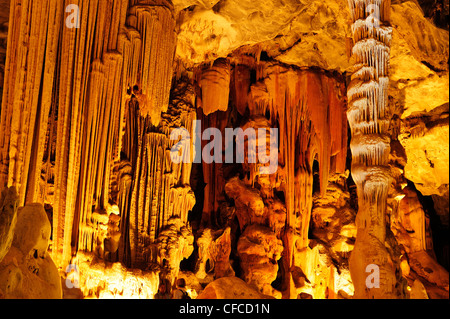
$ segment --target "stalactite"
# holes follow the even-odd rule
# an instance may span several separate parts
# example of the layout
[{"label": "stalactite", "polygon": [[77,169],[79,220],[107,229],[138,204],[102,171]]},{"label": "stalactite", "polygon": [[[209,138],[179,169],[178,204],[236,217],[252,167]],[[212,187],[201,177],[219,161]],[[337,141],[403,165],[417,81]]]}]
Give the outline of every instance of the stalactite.
[{"label": "stalactite", "polygon": [[70,261],[72,254],[72,231],[74,224],[77,191],[80,174],[82,140],[83,126],[83,116],[85,101],[88,89],[86,85],[89,75],[89,62],[91,58],[92,39],[95,27],[95,15],[89,15],[88,11],[96,11],[98,5],[97,2],[82,1],[79,5],[81,14],[80,19],[87,22],[82,23],[78,32],[73,29],[63,28],[61,38],[61,52],[58,89],[59,97],[57,131],[55,174],[55,197],[53,226],[54,254],[57,265],[62,266]]},{"label": "stalactite", "polygon": [[[326,187],[332,153],[331,148],[339,145],[339,151],[334,150],[334,155],[338,156],[339,170],[343,171],[346,153],[346,124],[336,111],[337,118],[332,118],[328,114],[334,109],[344,110],[344,101],[332,96],[342,94],[343,87],[335,84],[326,77],[310,72],[295,71],[291,70],[285,71],[275,66],[262,71],[267,75],[263,76],[269,95],[273,97],[270,103],[270,114],[273,119],[277,119],[280,131],[280,162],[284,167],[284,174],[286,179],[285,194],[288,218],[287,222],[301,238],[302,246],[307,245],[307,234],[312,203],[312,165],[316,154],[319,162],[320,186],[322,193]],[[337,130],[331,132],[331,128]],[[302,216],[301,220],[297,216]]]},{"label": "stalactite", "polygon": [[[84,226],[81,232],[86,229],[85,225],[90,225],[92,206],[96,209],[103,209],[107,207],[110,196],[109,194],[110,176],[112,169],[114,156],[113,151],[113,143],[114,137],[118,132],[118,123],[117,119],[120,112],[120,95],[113,95],[105,93],[117,91],[121,92],[122,88],[119,86],[122,69],[122,60],[119,54],[106,53],[105,58],[106,64],[98,60],[94,61],[89,84],[89,98],[87,102],[86,114],[87,122],[83,137],[83,146],[87,151],[82,159],[82,164],[78,196],[77,209],[80,213],[79,223]],[[92,245],[84,246],[81,244],[78,249],[91,251],[93,249]],[[79,232],[75,229],[75,242]],[[111,125],[104,125],[104,123],[111,123]]]},{"label": "stalactite", "polygon": [[151,115],[151,120],[153,125],[158,125],[160,120],[160,112],[166,112],[169,101],[170,92],[173,69],[173,62],[176,42],[175,21],[169,8],[163,5],[151,5],[145,4],[145,0],[129,7],[127,21],[127,26],[135,29],[139,32],[140,44],[140,49],[134,51],[136,60],[133,61],[134,66],[131,72],[126,72],[132,76],[128,83],[131,87],[137,84],[146,103],[141,103],[141,111],[143,115]]},{"label": "stalactite", "polygon": [[[123,148],[134,168],[142,166],[144,170],[128,172],[146,180],[147,169],[141,159],[153,158],[146,148],[152,143],[143,130],[150,126],[133,127],[123,121],[126,111],[127,90],[132,87],[140,109],[136,112],[148,117],[153,125],[159,125],[160,113],[167,111],[172,75],[172,66],[175,47],[175,23],[170,2],[137,1],[130,4],[126,1],[97,1],[83,0],[77,2],[80,15],[79,29],[66,27],[63,17],[68,1],[52,1],[41,3],[28,1],[11,3],[11,12],[22,18],[12,20],[9,48],[18,50],[18,54],[9,54],[6,68],[7,86],[3,89],[1,126],[0,185],[13,184],[18,187],[21,202],[41,200],[49,201],[53,208],[53,253],[59,266],[66,264],[77,249],[93,251],[99,235],[98,226],[93,219],[93,210],[103,211],[113,198],[121,199],[121,209],[129,210],[130,196],[137,200],[138,211],[122,212],[125,217],[145,215],[138,206],[144,202],[137,192],[145,190],[145,182],[138,190],[112,174],[119,172],[121,160],[120,155]],[[180,202],[179,197],[190,198],[189,192],[172,191],[171,196],[178,210],[187,210],[194,204]],[[187,184],[191,168],[183,167],[181,180]],[[134,130],[139,134],[125,134],[124,127]],[[166,178],[166,188],[170,189],[174,182]],[[45,186],[41,186],[41,173],[45,173]],[[135,153],[138,148],[136,142],[142,144],[142,153]],[[165,170],[165,160],[161,160],[161,171]],[[131,138],[122,143],[123,134]],[[119,225],[122,229],[128,224],[124,221]],[[54,196],[49,187],[53,181]],[[114,193],[109,193],[115,183]]]},{"label": "stalactite", "polygon": [[[415,113],[412,101],[424,92],[409,91],[408,64],[412,60],[425,76],[414,80],[419,84],[434,77],[445,80],[448,52],[440,49],[445,37],[419,20],[422,36],[411,38],[401,21],[417,5],[410,2],[396,4],[396,33],[402,35],[394,45],[396,86],[389,81],[392,29],[390,25],[391,0],[348,0],[350,15],[332,10],[341,7],[340,2],[291,10],[287,7],[274,8],[292,16],[276,30],[271,29],[280,23],[266,13],[270,1],[236,21],[249,6],[229,7],[229,1],[153,0],[6,0],[10,4],[10,22],[0,21],[0,190],[6,189],[0,197],[0,298],[28,287],[29,274],[37,278],[38,264],[51,261],[46,254],[50,251],[56,264],[51,276],[56,286],[44,285],[35,292],[59,295],[60,278],[69,263],[81,266],[83,291],[88,296],[154,297],[160,280],[174,284],[175,278],[188,277],[202,289],[213,279],[238,275],[259,292],[279,298],[348,298],[354,291],[354,298],[405,298],[407,281],[413,297],[426,287],[430,297],[448,295],[448,272],[433,259],[430,219],[414,188],[407,185],[403,172],[407,159],[395,155],[397,138],[405,123],[412,140],[448,122],[448,102],[432,111]],[[244,163],[214,162],[173,162],[171,148],[178,142],[171,139],[172,130],[182,127],[189,132],[191,159],[211,141],[197,138],[208,128],[218,129],[225,138],[225,128],[264,129],[266,134],[237,139],[214,150],[226,155],[230,145],[244,151]],[[39,207],[39,219],[25,218],[24,222],[45,221],[45,227],[33,222],[38,233],[22,231],[13,236],[16,220],[31,207]],[[249,288],[234,278],[222,278],[204,291],[217,297],[232,285],[230,296],[239,288],[247,295]],[[278,164],[275,174],[265,174],[259,170],[268,163],[248,161],[264,148]],[[380,268],[380,289],[367,287],[368,265]],[[79,7],[79,25],[73,28],[66,22],[68,5]],[[195,274],[181,273],[179,264],[197,248],[199,253],[186,263],[194,267]],[[405,95],[392,124],[390,105],[399,92]],[[18,250],[30,233],[39,247],[19,254]],[[354,66],[329,64],[332,59],[342,59],[345,44]],[[351,131],[351,179],[347,170],[347,121]],[[352,39],[344,43],[342,25],[350,16]],[[444,59],[434,62],[423,55],[437,49]],[[430,153],[424,152],[431,168],[439,165]],[[26,284],[5,285],[14,275]],[[267,132],[278,128],[278,140],[274,143]],[[3,50],[8,29],[6,61],[3,74]],[[348,192],[347,181],[355,181],[356,194]],[[412,116],[401,121],[404,105]],[[200,195],[198,211],[193,190]],[[45,277],[51,273],[43,268],[39,275]],[[248,28],[259,22],[257,32]],[[423,278],[424,284],[406,274]],[[311,20],[313,11],[321,19]],[[433,204],[441,207],[438,196]],[[304,49],[313,49],[303,57]],[[306,33],[309,23],[314,30]]]},{"label": "stalactite", "polygon": [[129,251],[127,250],[128,242],[123,238],[128,238],[129,226],[129,210],[128,208],[130,204],[129,202],[130,198],[132,183],[132,167],[130,162],[123,160],[117,164],[118,168],[117,170],[118,190],[117,201],[119,208],[121,216],[120,231],[121,235],[121,239],[119,245],[117,260],[124,261],[129,260]]},{"label": "stalactite", "polygon": [[[159,123],[161,111],[166,111],[171,79],[174,45],[174,22],[169,8],[144,4],[136,4],[128,9],[127,18],[125,4],[100,3],[98,20],[118,26],[116,33],[100,28],[96,29],[91,41],[94,45],[92,71],[89,77],[85,114],[87,120],[82,139],[84,149],[88,150],[82,159],[79,191],[77,205],[79,228],[75,228],[73,241],[77,242],[80,250],[93,251],[99,236],[92,215],[92,207],[103,210],[111,199],[109,192],[111,183],[111,172],[120,166],[120,151],[123,150],[126,157],[131,163],[133,171],[128,173],[136,180],[134,184],[118,179],[117,195],[120,202],[121,220],[120,225],[122,239],[130,238],[130,250],[126,252],[127,245],[120,245],[119,260],[127,262],[141,261],[143,256],[136,256],[136,251],[141,251],[145,241],[140,233],[144,231],[142,221],[148,214],[149,205],[143,205],[149,202],[148,193],[154,181],[147,181],[147,175],[151,174],[146,167],[146,158],[155,158],[146,149],[156,141],[148,138],[145,133],[151,122],[155,125]],[[126,104],[126,90],[133,87],[134,100]],[[148,116],[147,120],[139,120],[140,116]],[[111,92],[120,92],[112,96]]]},{"label": "stalactite", "polygon": [[234,90],[231,91],[235,96],[235,101],[236,107],[238,111],[241,115],[245,115],[244,114],[249,102],[249,94],[251,79],[251,71],[249,67],[245,65],[240,64],[236,65],[233,73],[234,77],[233,80],[234,86]]},{"label": "stalactite", "polygon": [[40,202],[49,203],[47,204],[53,205],[54,201],[54,169],[56,154],[56,136],[57,126],[56,122],[57,118],[57,104],[55,103],[56,95],[53,95],[52,100],[52,105],[49,116],[48,123],[46,138],[45,143],[43,159],[43,163],[41,173],[42,178],[40,182],[39,193]]},{"label": "stalactite", "polygon": [[228,107],[230,88],[230,66],[228,61],[224,59],[218,59],[213,62],[211,66],[203,66],[199,75],[200,79],[198,80],[201,91],[201,104],[204,115],[208,115],[217,111],[226,111]]},{"label": "stalactite", "polygon": [[7,186],[16,186],[20,197],[20,205],[24,204],[26,199],[30,201],[36,201],[40,177],[44,142],[46,134],[47,118],[51,102],[51,94],[54,83],[53,79],[56,66],[58,41],[45,41],[46,37],[57,40],[59,36],[61,22],[59,18],[63,3],[56,1],[35,4],[31,1],[11,1],[11,17],[21,17],[16,19],[11,19],[9,28],[7,60],[5,66],[5,84],[2,101],[0,127],[0,188]]},{"label": "stalactite", "polygon": [[[223,163],[214,163],[216,162],[208,163],[202,160],[203,179],[205,184],[203,210],[201,223],[206,226],[211,224],[213,221],[213,214],[218,211],[219,206],[219,202],[222,198],[225,184],[225,180],[223,174]],[[198,109],[197,115],[199,120],[201,120],[202,125],[200,134],[203,134],[204,130],[210,128],[217,128],[224,134],[225,127],[227,127],[229,116],[228,117],[229,112],[218,111],[206,116],[202,110]],[[202,139],[201,141],[202,151],[209,142],[210,141]]]},{"label": "stalactite", "polygon": [[[139,99],[133,96],[126,102],[125,129],[122,153],[125,157],[122,161],[127,161],[126,179],[118,185],[118,196],[122,222],[121,233],[121,243],[119,247],[119,260],[134,267],[142,267],[149,264],[163,262],[157,258],[159,249],[157,244],[162,231],[168,226],[170,218],[178,218],[183,225],[187,225],[188,213],[195,204],[195,197],[189,186],[191,163],[173,163],[170,158],[170,150],[177,141],[171,141],[169,137],[172,130],[177,127],[186,127],[193,137],[194,129],[192,123],[196,118],[195,111],[189,101],[173,99],[167,111],[162,113],[159,127],[152,126],[150,117],[141,113]],[[178,272],[171,263],[171,271]]]}]

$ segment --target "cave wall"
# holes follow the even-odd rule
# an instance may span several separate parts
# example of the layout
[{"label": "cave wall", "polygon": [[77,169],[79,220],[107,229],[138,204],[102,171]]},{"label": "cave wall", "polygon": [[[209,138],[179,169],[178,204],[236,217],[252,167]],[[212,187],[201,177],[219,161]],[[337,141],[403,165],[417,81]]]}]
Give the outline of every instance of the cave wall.
[{"label": "cave wall", "polygon": [[[95,271],[108,272],[107,277],[136,278],[150,288],[143,294],[151,298],[162,279],[173,283],[177,277],[185,277],[195,295],[215,279],[237,276],[259,293],[280,298],[325,298],[410,297],[424,286],[430,298],[448,297],[448,243],[442,235],[448,227],[448,118],[448,27],[441,17],[448,14],[448,1],[432,7],[428,1],[382,1],[382,28],[375,33],[357,20],[366,18],[365,1],[262,1],[257,8],[250,2],[235,1],[161,0],[118,1],[76,0],[80,10],[80,28],[68,28],[66,7],[74,1],[47,1],[16,0],[1,2],[0,39],[0,81],[3,85],[0,115],[0,188],[16,187],[19,207],[38,202],[44,205],[52,226],[49,252],[64,279],[67,264],[77,264],[91,274],[83,279],[83,295],[95,295],[95,285],[104,286],[102,296],[114,295],[106,282],[93,280]],[[176,127],[189,131],[191,155],[200,154],[209,141],[200,139],[206,128],[215,127],[225,137],[225,128],[278,128],[279,138],[274,144],[266,134],[266,150],[276,149],[277,169],[273,174],[259,173],[265,163],[174,163],[170,151],[177,141],[169,137]],[[382,282],[390,287],[364,293],[367,257],[383,268]],[[116,295],[131,296],[137,292],[124,285]],[[237,150],[240,144],[223,144],[217,158],[231,147]],[[258,143],[258,139],[246,138],[243,150]],[[101,263],[117,265],[111,274]],[[374,45],[366,38],[380,42]]]}]

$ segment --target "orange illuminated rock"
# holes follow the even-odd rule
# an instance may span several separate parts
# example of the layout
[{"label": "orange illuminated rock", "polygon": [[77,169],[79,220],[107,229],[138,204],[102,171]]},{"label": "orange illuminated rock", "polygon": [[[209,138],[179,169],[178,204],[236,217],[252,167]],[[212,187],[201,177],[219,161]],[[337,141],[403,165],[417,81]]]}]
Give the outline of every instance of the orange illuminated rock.
[{"label": "orange illuminated rock", "polygon": [[[186,278],[191,298],[199,294],[210,298],[247,298],[271,296],[287,298],[448,298],[448,240],[442,235],[448,229],[449,111],[448,22],[448,5],[430,5],[429,1],[351,0],[253,0],[78,0],[80,26],[70,25],[67,1],[0,0],[0,189],[5,189],[0,198],[0,298],[60,297],[59,278],[69,264],[77,264],[85,274],[80,289],[65,288],[64,297],[154,297],[159,281]],[[209,142],[197,139],[207,128],[216,128],[225,138],[225,129],[266,129],[266,134],[221,144],[220,156],[231,148],[244,157],[243,163],[175,163],[170,151],[177,142],[169,137],[176,128],[186,129],[191,138],[189,146],[192,155]],[[367,288],[367,265],[380,266],[381,290]],[[248,161],[263,145],[271,161]],[[272,142],[268,129],[278,129],[278,137]],[[15,224],[17,208],[26,219]],[[273,172],[259,171],[276,162]],[[46,249],[51,242],[51,260]]]},{"label": "orange illuminated rock", "polygon": [[237,249],[239,255],[241,268],[243,271],[243,277],[246,282],[258,288],[262,293],[280,298],[282,294],[274,289],[270,284],[277,278],[278,265],[277,263],[281,256],[283,249],[282,241],[278,239],[271,229],[256,224],[252,224],[245,229],[238,242]]},{"label": "orange illuminated rock", "polygon": [[[223,231],[211,231],[211,229],[205,229],[197,240],[198,252],[198,259],[195,268],[195,274],[199,279],[203,279],[207,276],[207,272],[214,272],[214,278],[217,279],[223,277],[227,277],[234,276],[234,271],[230,264],[231,242],[230,233],[231,229],[228,227]],[[209,269],[206,268],[208,263]]]},{"label": "orange illuminated rock", "polygon": [[8,253],[0,264],[0,288],[7,298],[32,299],[58,299],[62,298],[61,279],[57,268],[48,252],[48,248],[51,230],[51,226],[43,207],[41,204],[30,204],[20,208],[17,217],[17,224],[14,234],[13,244]]},{"label": "orange illuminated rock", "polygon": [[225,277],[216,280],[206,286],[204,290],[198,295],[197,299],[273,299],[273,297],[266,295],[261,293],[253,287],[249,285],[242,280],[236,277]]},{"label": "orange illuminated rock", "polygon": [[[79,273],[79,278],[76,278],[84,298],[119,299],[130,299],[134,298],[151,299],[157,291],[159,282],[159,270],[155,269],[151,270],[144,270],[125,267],[122,263],[118,262],[113,263],[102,261],[92,254],[80,252],[77,257],[77,262]],[[67,290],[65,286],[65,293],[73,293],[74,287]],[[70,281],[70,277],[64,278],[63,284],[67,285],[67,281]]]},{"label": "orange illuminated rock", "polygon": [[[348,2],[352,20],[352,35],[353,39],[352,56],[354,63],[353,73],[347,90],[348,104],[347,115],[351,131],[352,177],[357,187],[358,205],[358,213],[356,219],[357,234],[354,248],[350,257],[349,266],[355,288],[354,298],[404,298],[402,278],[398,275],[400,264],[393,252],[394,247],[388,248],[386,229],[387,196],[392,180],[389,164],[390,142],[389,130],[390,116],[388,97],[390,48],[392,37],[392,28],[390,24],[391,2],[387,0],[374,3],[367,1],[353,0]],[[379,281],[379,289],[366,286],[367,267],[376,267],[380,274]]]},{"label": "orange illuminated rock", "polygon": [[18,198],[17,193],[14,187],[10,187],[12,188],[2,190],[0,200],[0,263],[8,252],[12,244],[17,221],[17,212]]}]

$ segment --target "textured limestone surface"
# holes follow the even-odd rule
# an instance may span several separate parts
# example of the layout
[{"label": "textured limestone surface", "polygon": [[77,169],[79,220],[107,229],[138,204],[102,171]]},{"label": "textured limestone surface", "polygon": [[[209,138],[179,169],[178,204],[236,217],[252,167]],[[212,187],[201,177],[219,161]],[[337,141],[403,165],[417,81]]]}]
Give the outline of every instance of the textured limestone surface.
[{"label": "textured limestone surface", "polygon": [[[79,0],[80,29],[70,28],[66,23],[68,1],[0,0],[0,229],[0,298],[60,298],[64,289],[64,298],[152,298],[164,282],[170,292],[180,277],[185,279],[190,297],[221,298],[448,298],[448,289],[449,147],[449,48],[449,0]],[[366,265],[379,264],[383,289],[366,290]],[[76,265],[83,270],[80,289],[67,289],[67,265]],[[212,148],[209,127],[223,139]],[[184,162],[175,161],[174,148],[185,155]],[[376,9],[379,5],[379,26],[373,27]],[[225,139],[228,128],[235,130],[230,140]],[[224,159],[233,150],[232,164]],[[274,128],[278,130],[274,139],[269,130]]]}]

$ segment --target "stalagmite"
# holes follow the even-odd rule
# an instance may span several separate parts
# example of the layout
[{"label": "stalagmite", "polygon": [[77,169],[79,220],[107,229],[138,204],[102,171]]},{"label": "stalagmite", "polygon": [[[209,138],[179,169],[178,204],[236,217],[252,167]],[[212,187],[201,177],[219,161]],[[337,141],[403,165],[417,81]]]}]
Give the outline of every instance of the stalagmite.
[{"label": "stalagmite", "polygon": [[0,202],[0,263],[9,250],[13,241],[14,233],[17,221],[17,208],[18,196],[16,191],[14,187],[10,187],[1,191]]},{"label": "stalagmite", "polygon": [[[357,188],[359,210],[356,218],[357,234],[355,246],[350,258],[350,270],[355,287],[355,298],[398,298],[403,296],[402,285],[397,283],[395,264],[391,264],[387,260],[395,258],[385,246],[386,236],[386,203],[391,180],[390,170],[388,165],[390,149],[390,139],[388,133],[390,116],[387,91],[389,80],[389,57],[391,41],[390,12],[390,1],[376,0],[350,0],[349,5],[353,20],[352,31],[354,44],[352,52],[355,63],[355,69],[347,93],[349,106],[348,117],[351,133],[352,168],[351,172]],[[380,281],[376,287],[367,286],[367,270],[373,267],[379,271]]]},{"label": "stalagmite", "polygon": [[290,68],[286,69],[280,66],[269,63],[259,70],[258,78],[262,78],[267,94],[262,94],[260,89],[251,92],[256,94],[252,103],[251,113],[264,115],[269,111],[272,122],[276,120],[279,130],[280,137],[279,150],[279,169],[278,174],[282,180],[280,189],[284,192],[287,215],[286,220],[286,226],[283,236],[285,251],[283,255],[284,279],[284,297],[291,298],[297,296],[291,277],[290,270],[294,256],[294,246],[306,248],[308,244],[308,234],[312,205],[313,183],[313,164],[316,159],[319,165],[320,187],[321,195],[325,193],[330,171],[343,173],[345,169],[346,145],[346,122],[342,115],[345,105],[342,99],[343,93],[343,85],[321,73],[307,72]]},{"label": "stalagmite", "polygon": [[[148,123],[159,125],[161,113],[167,110],[171,85],[173,56],[175,45],[175,24],[170,5],[138,1],[128,7],[127,1],[82,1],[78,2],[80,23],[79,29],[67,27],[58,17],[63,15],[66,5],[60,1],[51,1],[45,4],[26,3],[11,3],[11,12],[20,14],[21,19],[14,19],[11,24],[10,49],[26,43],[19,51],[20,55],[11,55],[5,71],[9,86],[4,89],[1,138],[2,144],[0,185],[17,185],[21,204],[39,199],[49,200],[53,208],[53,255],[58,265],[62,267],[70,261],[73,250],[94,250],[98,240],[93,209],[103,210],[115,194],[110,194],[110,184],[114,182],[111,173],[119,166],[122,137],[126,125],[121,119],[125,118],[126,94],[128,87],[136,88],[134,94],[139,103],[139,114],[150,119]],[[188,210],[193,206],[191,199],[187,204],[177,198],[191,196],[188,191],[171,194],[177,209]],[[155,140],[141,134],[140,141],[143,150]],[[41,168],[46,172],[45,187],[40,184]],[[138,158],[126,152],[133,165],[137,164]],[[47,185],[51,179],[54,186],[54,197]],[[160,181],[161,187],[169,187],[173,184],[168,178],[165,185]],[[125,146],[135,151],[135,145],[125,141]],[[183,182],[189,174],[187,167],[183,172]],[[127,221],[126,217],[119,226],[123,229]],[[25,76],[25,65],[31,76]],[[137,205],[139,216],[143,207]],[[148,153],[145,149],[140,156],[144,157]],[[42,166],[46,146],[46,161]],[[30,176],[25,182],[22,176]],[[136,188],[128,194],[137,193]],[[42,40],[46,35],[50,41]],[[132,139],[137,138],[133,130]],[[29,19],[32,24],[24,24]],[[121,207],[128,210],[131,206]],[[164,157],[159,157],[162,164]]]},{"label": "stalagmite", "polygon": [[161,266],[163,270],[169,272],[164,276],[173,284],[178,275],[180,262],[191,255],[193,251],[193,247],[194,237],[190,228],[177,216],[173,216],[167,220],[166,225],[162,227],[158,237],[153,245],[156,250],[152,254],[150,261]]},{"label": "stalagmite", "polygon": [[138,31],[140,36],[139,51],[135,52],[139,55],[133,63],[137,63],[134,68],[126,73],[132,77],[128,79],[128,85],[132,86],[137,85],[143,98],[144,103],[141,103],[141,111],[144,116],[150,115],[151,119],[153,125],[158,125],[160,118],[160,113],[167,110],[169,99],[173,69],[172,68],[176,42],[175,23],[171,9],[166,6],[155,3],[157,5],[148,5],[146,1],[136,1],[137,3],[129,7],[127,19],[127,27],[133,28]]},{"label": "stalagmite", "polygon": [[[95,258],[92,254],[85,252],[80,252],[77,256],[77,263],[79,266],[79,270],[82,275],[79,279],[79,282],[83,295],[89,298],[124,299],[133,299],[138,298],[145,299],[149,299],[153,298],[158,289],[159,275],[159,271],[151,270],[147,271],[139,269],[126,268],[123,264],[118,262],[112,263],[103,261]],[[102,286],[102,290],[97,288]]]}]

